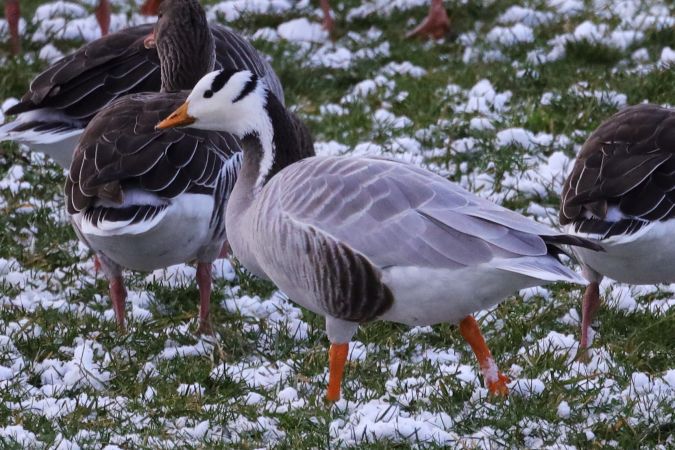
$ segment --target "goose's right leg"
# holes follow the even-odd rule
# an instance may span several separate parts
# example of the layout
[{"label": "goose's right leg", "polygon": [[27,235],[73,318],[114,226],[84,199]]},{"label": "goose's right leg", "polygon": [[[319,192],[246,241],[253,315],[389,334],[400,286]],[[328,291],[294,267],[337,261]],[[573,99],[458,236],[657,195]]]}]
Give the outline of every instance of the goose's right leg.
[{"label": "goose's right leg", "polygon": [[507,384],[509,380],[506,376],[499,371],[481,333],[479,326],[473,316],[468,316],[461,321],[459,326],[461,334],[471,347],[478,361],[480,369],[484,379],[484,383],[492,395],[503,396],[508,396],[508,390]]},{"label": "goose's right leg", "polygon": [[125,302],[127,297],[127,293],[122,274],[122,267],[117,264],[101,253],[96,253],[96,259],[107,277],[109,284],[109,294],[112,304],[117,324],[121,330],[125,330]]},{"label": "goose's right leg", "polygon": [[358,323],[338,319],[330,316],[326,316],[326,329],[329,340],[331,343],[329,353],[329,380],[326,397],[329,402],[337,402],[340,398],[341,384],[349,350],[349,343],[356,332],[358,328]]}]

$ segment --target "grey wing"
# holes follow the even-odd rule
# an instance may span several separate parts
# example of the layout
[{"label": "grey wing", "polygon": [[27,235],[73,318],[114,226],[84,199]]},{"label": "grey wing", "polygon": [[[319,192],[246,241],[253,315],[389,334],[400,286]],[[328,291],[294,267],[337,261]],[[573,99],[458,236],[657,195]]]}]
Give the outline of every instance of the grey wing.
[{"label": "grey wing", "polygon": [[495,258],[512,258],[524,256],[539,256],[548,254],[547,243],[541,236],[555,236],[555,232],[526,218],[477,197],[445,179],[429,172],[406,164],[386,160],[365,158],[312,158],[295,164],[275,177],[273,189],[278,189],[278,211],[306,227],[313,227],[345,243],[380,267],[409,266],[458,268],[487,262]]}]

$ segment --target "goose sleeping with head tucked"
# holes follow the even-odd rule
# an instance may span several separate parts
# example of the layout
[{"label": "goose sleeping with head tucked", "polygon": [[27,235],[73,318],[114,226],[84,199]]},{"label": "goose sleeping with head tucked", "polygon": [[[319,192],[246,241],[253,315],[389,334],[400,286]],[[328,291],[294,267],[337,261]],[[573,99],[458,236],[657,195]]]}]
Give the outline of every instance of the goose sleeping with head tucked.
[{"label": "goose sleeping with head tucked", "polygon": [[[162,92],[134,94],[121,98],[99,112],[87,126],[76,148],[65,188],[67,208],[79,237],[96,253],[110,284],[110,294],[117,321],[123,328],[126,293],[122,277],[122,269],[149,271],[184,262],[197,262],[197,279],[200,295],[200,331],[209,331],[209,306],[211,287],[211,263],[219,256],[226,240],[225,209],[241,163],[240,143],[230,133],[193,130],[154,130],[156,122],[183,102],[189,92],[165,92],[190,87],[214,66],[214,41],[201,6],[197,0],[165,0],[160,7],[163,13],[156,27],[156,44],[162,70]],[[293,124],[305,138],[304,144],[289,157],[299,159],[314,153],[311,139],[304,125],[293,116]]]},{"label": "goose sleeping with head tucked", "polygon": [[621,282],[637,284],[675,283],[675,243],[672,237],[675,230],[675,109],[649,104],[642,104],[626,108],[609,118],[592,133],[584,144],[564,185],[560,213],[560,222],[568,227],[568,232],[589,239],[594,239],[602,244],[606,251],[601,253],[588,252],[580,248],[574,250],[583,267],[583,274],[590,282],[583,298],[580,346],[580,356],[585,356],[584,350],[590,345],[591,324],[600,305],[599,284],[605,276]]},{"label": "goose sleeping with head tucked", "polygon": [[[5,116],[16,115],[14,119],[0,126],[0,140],[12,140],[29,146],[33,151],[45,153],[65,169],[70,169],[74,149],[87,125],[97,113],[118,99],[132,93],[170,91],[191,88],[197,79],[214,68],[210,61],[213,55],[211,47],[199,47],[207,44],[204,35],[210,31],[215,45],[215,68],[246,68],[269,81],[273,92],[283,103],[283,90],[276,75],[264,56],[240,35],[225,26],[217,24],[210,25],[200,18],[200,5],[194,0],[167,0],[162,2],[156,24],[145,24],[127,28],[91,42],[52,64],[35,78],[19,102],[5,111]],[[151,13],[157,6],[158,1],[149,0],[145,4]],[[192,80],[192,84],[186,85],[187,80]]]},{"label": "goose sleeping with head tucked", "polygon": [[293,162],[299,143],[288,113],[259,78],[247,70],[211,72],[198,82],[184,104],[157,126],[161,129],[175,127],[227,131],[243,140],[243,164],[226,210],[227,235],[233,252],[250,271],[273,281],[298,304],[326,317],[326,329],[330,343],[328,400],[339,399],[341,379],[350,341],[361,323],[379,319],[414,325],[428,325],[444,322],[460,323],[460,331],[475,352],[488,389],[494,393],[507,393],[506,377],[499,373],[471,313],[490,307],[517,290],[556,281],[584,283],[584,279],[558,261],[559,245],[568,244],[596,249],[596,244],[557,232],[474,195],[440,176],[406,163],[373,157],[315,157]]}]

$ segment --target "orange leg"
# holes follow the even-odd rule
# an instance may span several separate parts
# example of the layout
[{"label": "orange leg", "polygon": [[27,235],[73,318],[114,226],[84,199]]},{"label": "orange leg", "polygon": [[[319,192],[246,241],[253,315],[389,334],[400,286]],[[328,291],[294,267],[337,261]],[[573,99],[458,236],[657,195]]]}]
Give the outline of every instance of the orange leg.
[{"label": "orange leg", "polygon": [[108,0],[99,0],[99,4],[95,11],[95,16],[100,27],[102,36],[106,36],[109,32],[111,17],[111,8]]},{"label": "orange leg", "polygon": [[407,33],[406,38],[417,37],[436,39],[442,38],[450,31],[450,22],[442,0],[432,0],[427,17],[425,19],[421,24],[411,31]]},{"label": "orange leg", "polygon": [[334,28],[334,21],[331,14],[331,10],[329,0],[321,0],[320,5],[324,16],[322,24],[324,29],[332,35]]},{"label": "orange leg", "polygon": [[508,396],[508,389],[507,384],[510,380],[499,371],[481,333],[478,325],[473,316],[468,316],[460,322],[460,331],[465,340],[468,342],[477,358],[481,372],[483,375],[484,381],[490,393],[494,395],[504,396]]},{"label": "orange leg", "polygon": [[146,15],[157,15],[159,10],[159,6],[161,2],[161,0],[146,0],[140,9],[141,14]]},{"label": "orange leg", "polygon": [[591,282],[587,287],[584,294],[582,308],[582,320],[581,331],[580,350],[586,350],[589,346],[589,331],[593,320],[600,306],[599,287],[599,282]]},{"label": "orange leg", "polygon": [[349,347],[349,343],[343,343],[341,344],[331,344],[329,352],[329,380],[326,398],[328,401],[335,402],[339,400],[340,398],[341,383],[348,354]]},{"label": "orange leg", "polygon": [[18,55],[21,51],[21,43],[19,33],[20,9],[19,0],[5,0],[5,6],[4,11],[5,17],[8,23],[10,35],[10,47],[12,55]]}]

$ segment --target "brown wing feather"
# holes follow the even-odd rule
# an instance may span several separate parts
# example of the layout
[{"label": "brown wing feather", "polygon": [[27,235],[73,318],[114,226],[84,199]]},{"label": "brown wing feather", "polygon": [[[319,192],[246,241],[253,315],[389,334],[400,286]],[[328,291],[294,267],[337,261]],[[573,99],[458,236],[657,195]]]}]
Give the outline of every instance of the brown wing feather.
[{"label": "brown wing feather", "polygon": [[[73,119],[79,121],[81,126],[86,125],[100,109],[124,95],[142,92],[158,92],[161,86],[160,66],[156,48],[145,48],[144,40],[153,30],[153,24],[144,24],[113,33],[90,43],[56,62],[35,78],[19,103],[7,110],[6,114],[13,115],[41,108],[56,108]],[[211,25],[216,47],[216,68],[249,69],[261,77],[265,76],[275,95],[283,102],[283,90],[269,63],[245,39],[221,25]]]},{"label": "brown wing feather", "polygon": [[187,92],[179,93],[138,94],[127,96],[115,102],[95,117],[87,127],[76,149],[65,188],[68,211],[73,214],[92,205],[97,197],[119,202],[123,199],[125,187],[139,187],[154,192],[161,197],[172,198],[186,191],[210,192],[216,189],[219,174],[232,155],[240,149],[238,141],[229,134],[186,129],[155,130],[154,126],[164,116],[170,113],[185,100]]},{"label": "brown wing feather", "polygon": [[[607,120],[589,137],[578,156],[571,172],[564,184],[560,216],[561,224],[574,224],[576,228],[613,233],[639,229],[640,223],[659,220],[668,220],[675,216],[675,110],[649,104],[643,104],[624,109]],[[606,215],[609,207],[617,207],[630,223],[617,225],[617,221],[606,221]]]}]

